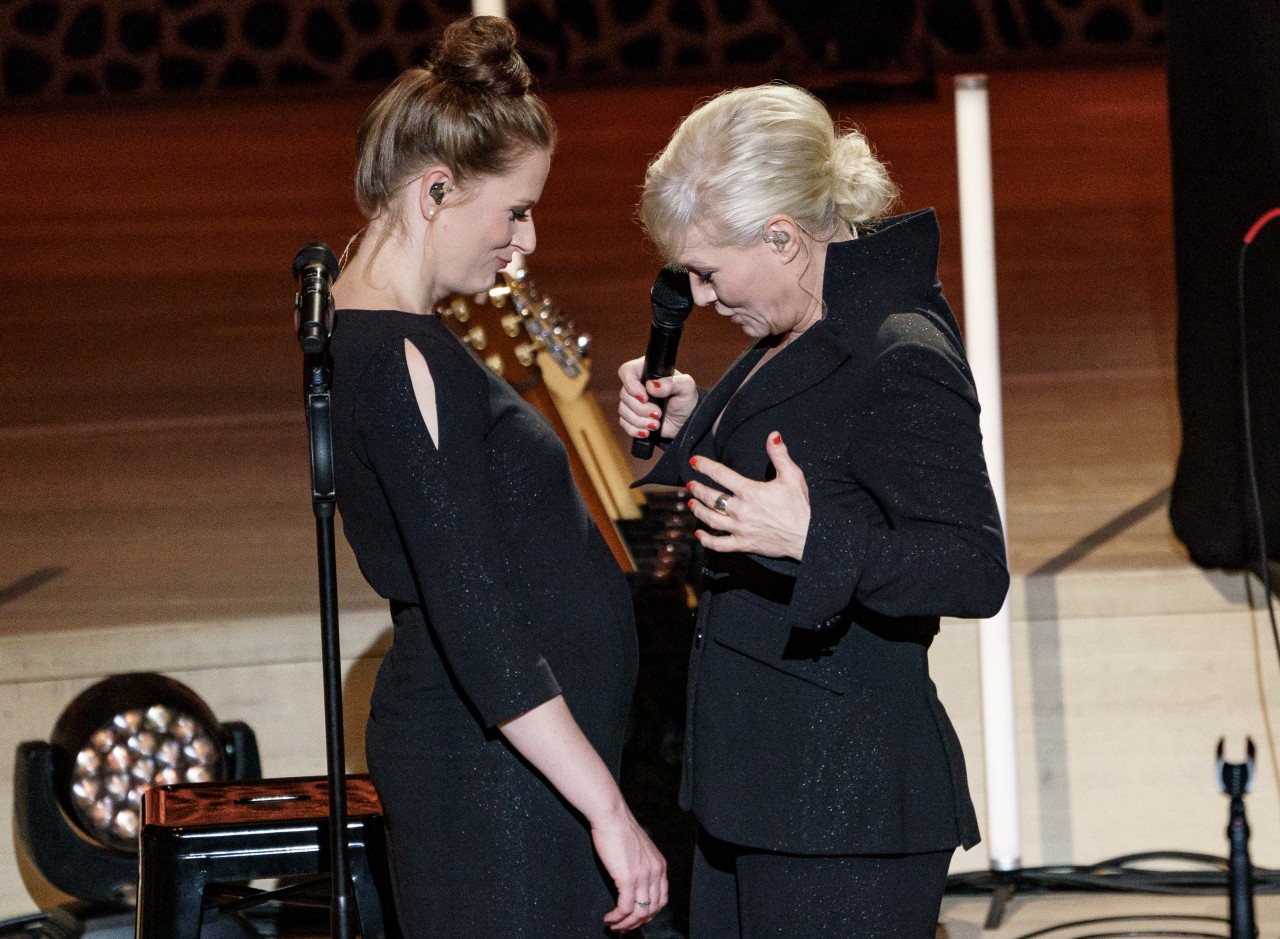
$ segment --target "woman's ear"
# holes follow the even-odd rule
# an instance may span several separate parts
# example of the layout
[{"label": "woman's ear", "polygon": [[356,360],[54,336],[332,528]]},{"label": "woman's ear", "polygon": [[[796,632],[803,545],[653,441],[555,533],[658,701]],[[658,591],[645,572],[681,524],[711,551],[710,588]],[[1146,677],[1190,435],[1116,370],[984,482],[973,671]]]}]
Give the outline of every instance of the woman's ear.
[{"label": "woman's ear", "polygon": [[430,221],[436,217],[448,194],[454,190],[454,185],[451,172],[445,166],[434,166],[428,168],[419,180],[418,201],[422,217]]},{"label": "woman's ear", "polygon": [[772,246],[781,260],[789,261],[799,253],[801,230],[793,218],[783,214],[771,216],[765,223],[765,233],[762,239]]}]

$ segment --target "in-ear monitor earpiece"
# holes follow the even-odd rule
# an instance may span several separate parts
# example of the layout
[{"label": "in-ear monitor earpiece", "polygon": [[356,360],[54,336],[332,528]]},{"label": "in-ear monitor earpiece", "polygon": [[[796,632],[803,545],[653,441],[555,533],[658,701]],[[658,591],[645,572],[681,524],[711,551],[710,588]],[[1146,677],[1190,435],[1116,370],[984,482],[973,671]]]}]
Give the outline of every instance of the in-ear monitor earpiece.
[{"label": "in-ear monitor earpiece", "polygon": [[429,195],[437,206],[440,205],[445,194],[445,184],[442,182],[434,182],[429,188]]}]

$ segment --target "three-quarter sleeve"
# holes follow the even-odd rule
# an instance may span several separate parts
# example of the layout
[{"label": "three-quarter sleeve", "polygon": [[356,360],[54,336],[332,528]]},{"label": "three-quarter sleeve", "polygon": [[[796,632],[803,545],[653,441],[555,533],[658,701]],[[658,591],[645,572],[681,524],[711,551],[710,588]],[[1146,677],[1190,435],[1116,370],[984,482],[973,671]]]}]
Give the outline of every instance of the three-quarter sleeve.
[{"label": "three-quarter sleeve", "polygon": [[373,357],[361,376],[354,418],[356,454],[373,472],[396,524],[429,624],[459,685],[486,725],[495,726],[557,696],[561,690],[543,653],[536,647],[504,571],[502,527],[486,460],[487,433],[490,424],[487,380],[463,350],[421,335],[410,337],[426,359],[435,385],[438,420],[438,444],[431,439],[415,396],[401,338],[389,343]]},{"label": "three-quarter sleeve", "polygon": [[791,602],[791,626],[821,627],[854,602],[886,616],[941,615],[975,618],[994,615],[1002,604],[1009,582],[1001,523],[986,471],[975,392],[961,356],[925,317],[905,313],[895,325],[900,332],[877,357],[872,396],[858,441],[848,441],[852,484],[840,493],[816,493],[811,504],[811,520]]}]

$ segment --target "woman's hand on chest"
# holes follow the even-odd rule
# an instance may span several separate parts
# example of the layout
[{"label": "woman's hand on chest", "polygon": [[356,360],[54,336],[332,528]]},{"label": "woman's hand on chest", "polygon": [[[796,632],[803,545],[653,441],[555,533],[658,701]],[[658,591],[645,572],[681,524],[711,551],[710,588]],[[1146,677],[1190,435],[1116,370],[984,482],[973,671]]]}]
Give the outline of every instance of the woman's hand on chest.
[{"label": "woman's hand on chest", "polygon": [[766,438],[766,453],[776,472],[775,478],[763,483],[743,476],[721,463],[706,457],[695,457],[690,460],[694,470],[714,482],[714,487],[695,480],[686,485],[692,496],[689,505],[695,515],[710,531],[697,531],[696,535],[703,546],[714,551],[751,553],[769,557],[802,558],[810,521],[809,488],[803,471],[791,458],[779,433],[773,432]]}]

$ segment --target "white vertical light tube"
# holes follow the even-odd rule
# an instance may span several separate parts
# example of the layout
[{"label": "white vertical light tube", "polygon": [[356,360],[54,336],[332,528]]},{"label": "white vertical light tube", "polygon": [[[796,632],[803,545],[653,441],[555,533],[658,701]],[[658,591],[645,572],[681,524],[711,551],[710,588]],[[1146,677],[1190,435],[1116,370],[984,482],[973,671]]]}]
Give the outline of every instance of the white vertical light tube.
[{"label": "white vertical light tube", "polygon": [[[955,103],[966,348],[981,404],[981,429],[988,472],[1008,539],[997,306],[988,83],[986,75],[960,75],[955,78]],[[980,621],[979,628],[987,816],[987,845],[993,870],[1014,871],[1021,866],[1015,724],[1009,605],[1007,597],[997,616]]]},{"label": "white vertical light tube", "polygon": [[[500,17],[507,17],[505,0],[472,0],[472,16],[486,15]],[[524,257],[519,252],[515,252],[507,270],[513,274],[525,269]]]}]

